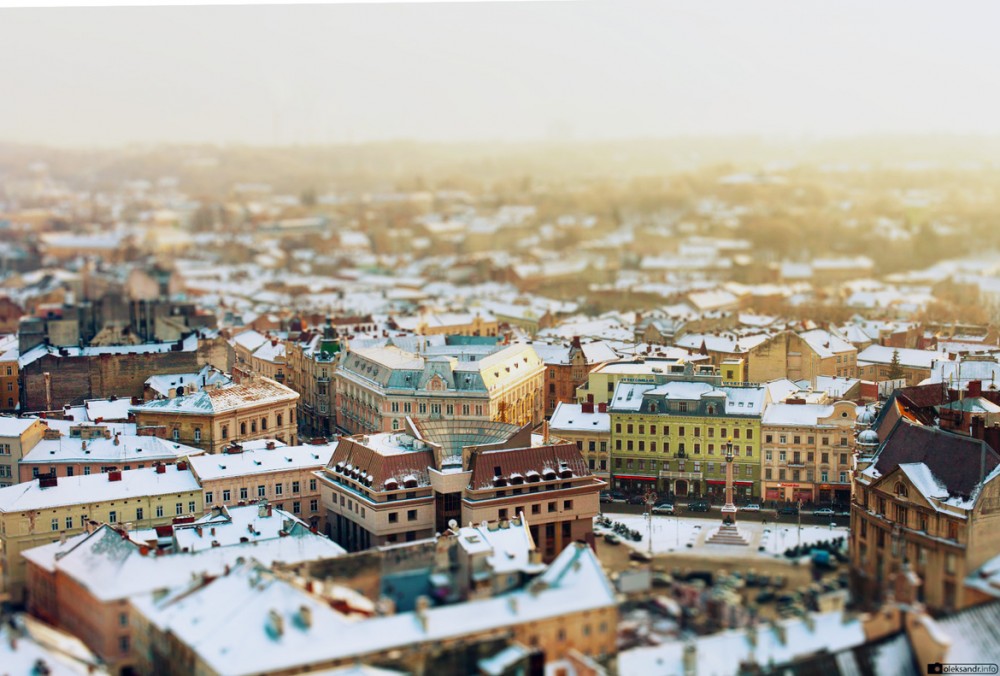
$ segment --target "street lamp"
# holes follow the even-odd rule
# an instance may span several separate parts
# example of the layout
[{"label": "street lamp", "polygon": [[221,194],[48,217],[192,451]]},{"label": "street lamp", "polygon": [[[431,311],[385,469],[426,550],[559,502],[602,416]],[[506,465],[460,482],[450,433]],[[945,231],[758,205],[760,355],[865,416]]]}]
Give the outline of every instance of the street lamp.
[{"label": "street lamp", "polygon": [[725,459],[726,463],[725,476],[725,503],[722,508],[723,524],[736,526],[736,509],[733,497],[733,473],[734,469],[733,465],[734,459],[732,438],[730,438],[726,445],[726,452]]}]

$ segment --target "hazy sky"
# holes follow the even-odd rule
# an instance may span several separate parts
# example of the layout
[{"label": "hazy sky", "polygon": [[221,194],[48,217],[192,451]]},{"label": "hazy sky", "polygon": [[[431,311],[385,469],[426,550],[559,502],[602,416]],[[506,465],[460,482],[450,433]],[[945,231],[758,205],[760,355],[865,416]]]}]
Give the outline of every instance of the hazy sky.
[{"label": "hazy sky", "polygon": [[46,9],[0,9],[0,140],[88,145],[143,141],[250,142],[254,143],[335,142],[406,138],[434,140],[515,140],[569,133],[577,139],[711,133],[850,134],[873,132],[1000,133],[1000,2],[697,1],[640,3],[616,0],[600,2]]}]

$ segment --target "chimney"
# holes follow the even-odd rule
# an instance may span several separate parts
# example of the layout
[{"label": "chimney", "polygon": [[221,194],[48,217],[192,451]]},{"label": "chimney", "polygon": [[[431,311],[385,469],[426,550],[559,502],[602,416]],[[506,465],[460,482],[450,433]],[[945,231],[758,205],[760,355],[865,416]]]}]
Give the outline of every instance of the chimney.
[{"label": "chimney", "polygon": [[269,450],[273,450],[277,447],[276,446],[274,441],[267,441],[266,445],[266,449]]},{"label": "chimney", "polygon": [[267,625],[268,632],[275,636],[279,637],[283,635],[284,628],[283,625],[283,619],[279,613],[275,610],[271,609],[268,614]]},{"label": "chimney", "polygon": [[177,464],[177,470],[180,471],[187,471],[188,467],[188,463],[185,461],[179,461]]},{"label": "chimney", "polygon": [[304,604],[299,607],[299,619],[302,626],[307,629],[312,626],[312,613],[311,609],[308,605]]},{"label": "chimney", "polygon": [[122,474],[120,470],[116,470],[108,473],[108,478],[109,482],[114,482],[122,480]]},{"label": "chimney", "polygon": [[696,676],[697,672],[697,647],[693,641],[689,641],[684,645],[682,658],[683,664],[683,672],[684,676]]},{"label": "chimney", "polygon": [[258,518],[264,518],[269,516],[269,511],[267,503],[265,501],[261,501],[258,505]]},{"label": "chimney", "polygon": [[120,445],[120,433],[115,432],[113,443],[116,446]]},{"label": "chimney", "polygon": [[156,467],[156,473],[159,474],[165,474],[166,470],[166,465],[164,464],[158,464]]},{"label": "chimney", "polygon": [[428,597],[421,595],[416,599],[415,606],[415,614],[419,623],[423,631],[427,633],[429,619],[427,614],[430,604]]},{"label": "chimney", "polygon": [[586,402],[582,404],[581,411],[583,413],[590,413],[590,414],[594,413],[594,406],[593,402]]},{"label": "chimney", "polygon": [[543,423],[543,430],[542,434],[543,438],[543,444],[547,445],[549,442],[549,423],[547,419]]},{"label": "chimney", "polygon": [[970,380],[967,385],[967,396],[971,398],[982,397],[982,384],[981,380]]},{"label": "chimney", "polygon": [[601,413],[606,413],[607,411],[607,404],[608,403],[604,402],[598,404],[598,412]]}]

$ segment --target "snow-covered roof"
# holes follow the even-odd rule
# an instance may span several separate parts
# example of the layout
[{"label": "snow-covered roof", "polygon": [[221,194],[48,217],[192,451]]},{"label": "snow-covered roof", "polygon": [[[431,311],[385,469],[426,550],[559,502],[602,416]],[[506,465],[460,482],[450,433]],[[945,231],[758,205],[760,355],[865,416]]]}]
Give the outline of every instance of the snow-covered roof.
[{"label": "snow-covered roof", "polygon": [[286,446],[269,450],[247,450],[245,446],[242,453],[204,455],[190,459],[193,472],[203,481],[271,472],[307,469],[320,469],[328,464],[338,444],[334,442],[329,444],[317,445]]},{"label": "snow-covered roof", "polygon": [[616,387],[611,400],[609,407],[619,411],[637,411],[641,408],[644,394],[657,386],[653,383],[629,383],[621,382]]},{"label": "snow-covered roof", "polygon": [[62,436],[57,439],[41,439],[20,461],[25,464],[94,463],[122,464],[130,462],[149,463],[156,461],[173,462],[184,457],[201,455],[204,450],[151,436],[120,435],[109,438],[97,437],[86,439],[79,437]]},{"label": "snow-covered roof", "polygon": [[[757,665],[786,664],[821,651],[833,653],[860,645],[865,642],[864,630],[860,619],[849,618],[838,611],[824,613],[813,613],[810,622],[800,618],[778,620],[777,624],[781,629],[765,625],[753,630],[742,629],[725,631],[697,638],[693,642],[695,666],[692,673],[711,675],[732,674],[739,670],[737,666],[753,659]],[[618,671],[623,674],[643,674],[651,676],[668,676],[687,673],[684,654],[686,643],[675,639],[659,646],[635,648],[618,654]],[[756,640],[752,642],[748,631],[756,631]]]},{"label": "snow-covered roof", "polygon": [[848,352],[855,352],[856,348],[853,345],[830,332],[822,329],[809,330],[798,334],[801,339],[821,358],[826,358]]},{"label": "snow-covered roof", "polygon": [[[332,609],[330,605],[255,566],[243,565],[199,588],[158,599],[148,595],[133,599],[133,606],[160,631],[167,631],[194,651],[210,669],[235,676],[286,669],[304,669],[308,666],[355,656],[360,659],[395,648],[435,643],[524,623],[542,621],[555,616],[615,607],[616,596],[595,554],[585,545],[573,542],[529,588],[490,598],[428,608],[420,619],[415,611],[367,619],[350,618]],[[281,618],[283,630],[277,633],[268,619],[276,615]],[[308,609],[310,621],[304,624],[300,619],[303,606]],[[259,646],[258,650],[246,650],[247,645]]]},{"label": "snow-covered roof", "polygon": [[39,420],[38,418],[17,418],[5,416],[0,416],[0,437],[18,437]]},{"label": "snow-covered roof", "polygon": [[549,424],[550,429],[555,433],[562,431],[603,433],[609,433],[611,428],[610,414],[606,412],[602,413],[596,410],[588,413],[583,412],[583,405],[560,402],[557,406],[550,419]]},{"label": "snow-covered roof", "polygon": [[109,601],[127,598],[161,589],[167,589],[185,584],[196,575],[224,575],[226,568],[237,565],[238,559],[253,559],[268,567],[276,562],[293,563],[334,558],[345,554],[345,549],[323,536],[314,534],[304,528],[297,529],[288,536],[206,548],[195,552],[160,555],[142,554],[142,547],[104,524],[58,559],[55,564],[56,568],[83,586],[98,600]]},{"label": "snow-covered roof", "polygon": [[775,403],[768,405],[762,419],[762,425],[783,426],[813,427],[818,424],[818,419],[829,417],[835,409],[832,405],[804,404],[793,404]]},{"label": "snow-covered roof", "polygon": [[201,487],[190,470],[178,470],[176,466],[168,466],[163,474],[157,473],[155,467],[121,471],[121,480],[110,482],[108,474],[79,475],[70,477],[58,477],[57,486],[42,488],[39,481],[21,483],[0,489],[0,512],[8,513],[49,509],[62,506],[87,504],[151,496],[192,492],[201,492]]},{"label": "snow-covered roof", "polygon": [[224,387],[206,390],[173,398],[150,401],[130,409],[136,412],[192,414],[197,415],[212,415],[239,409],[249,406],[255,406],[286,401],[293,401],[299,398],[298,393],[273,380],[257,377]]},{"label": "snow-covered roof", "polygon": [[930,369],[936,360],[948,359],[946,354],[936,351],[889,347],[875,344],[867,346],[856,356],[859,364],[863,362],[888,365],[892,362],[894,353],[898,352],[900,365],[906,367]]}]

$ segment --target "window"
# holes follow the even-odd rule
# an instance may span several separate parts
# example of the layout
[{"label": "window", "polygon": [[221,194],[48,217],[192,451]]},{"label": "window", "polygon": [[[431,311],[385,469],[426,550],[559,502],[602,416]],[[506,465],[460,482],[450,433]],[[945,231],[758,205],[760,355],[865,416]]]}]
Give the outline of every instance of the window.
[{"label": "window", "polygon": [[765,469],[765,479],[767,480],[771,480],[772,478],[772,469],[769,467]]},{"label": "window", "polygon": [[277,413],[279,414],[276,414],[276,425],[280,427],[283,423],[283,416],[281,413]]},{"label": "window", "polygon": [[416,521],[418,517],[418,511],[415,509],[407,511],[407,521]]},{"label": "window", "polygon": [[958,524],[952,521],[948,521],[948,538],[957,541],[958,539]]},{"label": "window", "polygon": [[293,514],[299,514],[301,511],[301,503],[298,501],[293,501]]},{"label": "window", "polygon": [[113,510],[109,512],[109,523],[113,523],[111,524],[117,523],[117,515],[116,511]]},{"label": "window", "polygon": [[390,512],[388,516],[388,522],[391,523],[398,523],[398,512]]},{"label": "window", "polygon": [[211,491],[205,493],[205,504],[210,505],[214,504],[214,499],[213,501],[214,496],[213,492],[209,492]]},{"label": "window", "polygon": [[123,627],[127,627],[129,623],[128,620],[128,613],[119,613],[119,626]]},{"label": "window", "polygon": [[129,652],[130,648],[130,640],[128,636],[123,636],[119,638],[119,642],[120,652],[124,654]]},{"label": "window", "polygon": [[261,498],[266,497],[266,486],[264,485],[259,485],[258,488],[257,495]]},{"label": "window", "polygon": [[246,435],[247,431],[245,422],[241,422],[240,425],[240,432],[241,436]]},{"label": "window", "polygon": [[183,504],[181,503],[175,503],[175,514],[179,516],[183,514]]},{"label": "window", "polygon": [[275,486],[275,496],[279,496],[283,494],[283,484],[281,483],[276,483]]},{"label": "window", "polygon": [[223,489],[223,501],[224,503],[228,503],[231,499],[231,492],[229,489],[225,489],[224,491]]},{"label": "window", "polygon": [[[53,518],[51,521],[51,530],[54,531],[58,531],[59,529],[59,522],[58,518]],[[110,522],[114,523],[114,520]],[[114,514],[114,512],[111,513]]]},{"label": "window", "polygon": [[300,482],[298,481],[293,481],[292,484],[291,489],[293,494],[296,494],[300,492]]},{"label": "window", "polygon": [[172,433],[172,438],[174,442],[175,442],[179,441],[180,437],[180,433],[178,428],[173,428]]},{"label": "window", "polygon": [[768,435],[765,436],[765,442],[768,443],[773,443],[773,435],[768,434]]},{"label": "window", "polygon": [[628,424],[627,427],[627,433],[629,434],[633,434],[634,427],[632,424]]},{"label": "window", "polygon": [[161,519],[164,515],[164,510],[163,505],[157,505],[156,510],[156,517]]},{"label": "window", "polygon": [[752,440],[753,438],[753,430],[749,428],[746,432],[746,439],[748,440]]},{"label": "window", "polygon": [[793,437],[793,444],[797,445],[801,443],[801,437],[797,435],[796,435],[794,436]]},{"label": "window", "polygon": [[314,492],[317,488],[317,483],[316,479],[310,479],[309,486],[309,490]]},{"label": "window", "polygon": [[740,437],[740,429],[734,427],[733,432],[733,438],[735,439],[739,439]]},{"label": "window", "polygon": [[196,503],[193,501],[189,501],[188,506],[188,513],[193,514],[196,512]]},{"label": "window", "polygon": [[822,483],[826,483],[829,481],[828,476],[828,471],[826,470],[822,470],[820,474]]},{"label": "window", "polygon": [[679,430],[678,434],[681,436],[685,436],[685,427],[681,426],[680,428],[679,426]]},{"label": "window", "polygon": [[547,511],[551,513],[556,512],[557,508],[557,503],[553,501],[554,502],[549,502],[547,505]]},{"label": "window", "polygon": [[196,443],[201,441],[201,429],[197,427],[194,431],[194,440]]},{"label": "window", "polygon": [[228,425],[222,425],[221,428],[221,438],[223,439],[227,439],[228,437]]},{"label": "window", "polygon": [[563,505],[564,510],[572,510],[573,508],[573,501],[571,500],[564,500],[564,507]]},{"label": "window", "polygon": [[956,556],[952,553],[948,553],[946,556],[946,572],[949,574],[955,574],[956,570]]},{"label": "window", "polygon": [[65,528],[68,529],[72,529],[73,527],[73,518],[72,516],[69,516],[65,517]]},{"label": "window", "polygon": [[498,510],[498,519],[500,520],[504,520],[508,519],[508,509],[506,508],[502,508]]},{"label": "window", "polygon": [[847,472],[845,471],[841,471],[839,477],[840,475],[840,483],[846,483],[848,482],[847,477]]},{"label": "window", "polygon": [[144,518],[144,512],[143,508],[139,507],[140,508],[136,508],[136,521],[142,521]]},{"label": "window", "polygon": [[91,473],[91,467],[89,466],[85,466],[84,469],[84,475],[90,475]]}]

